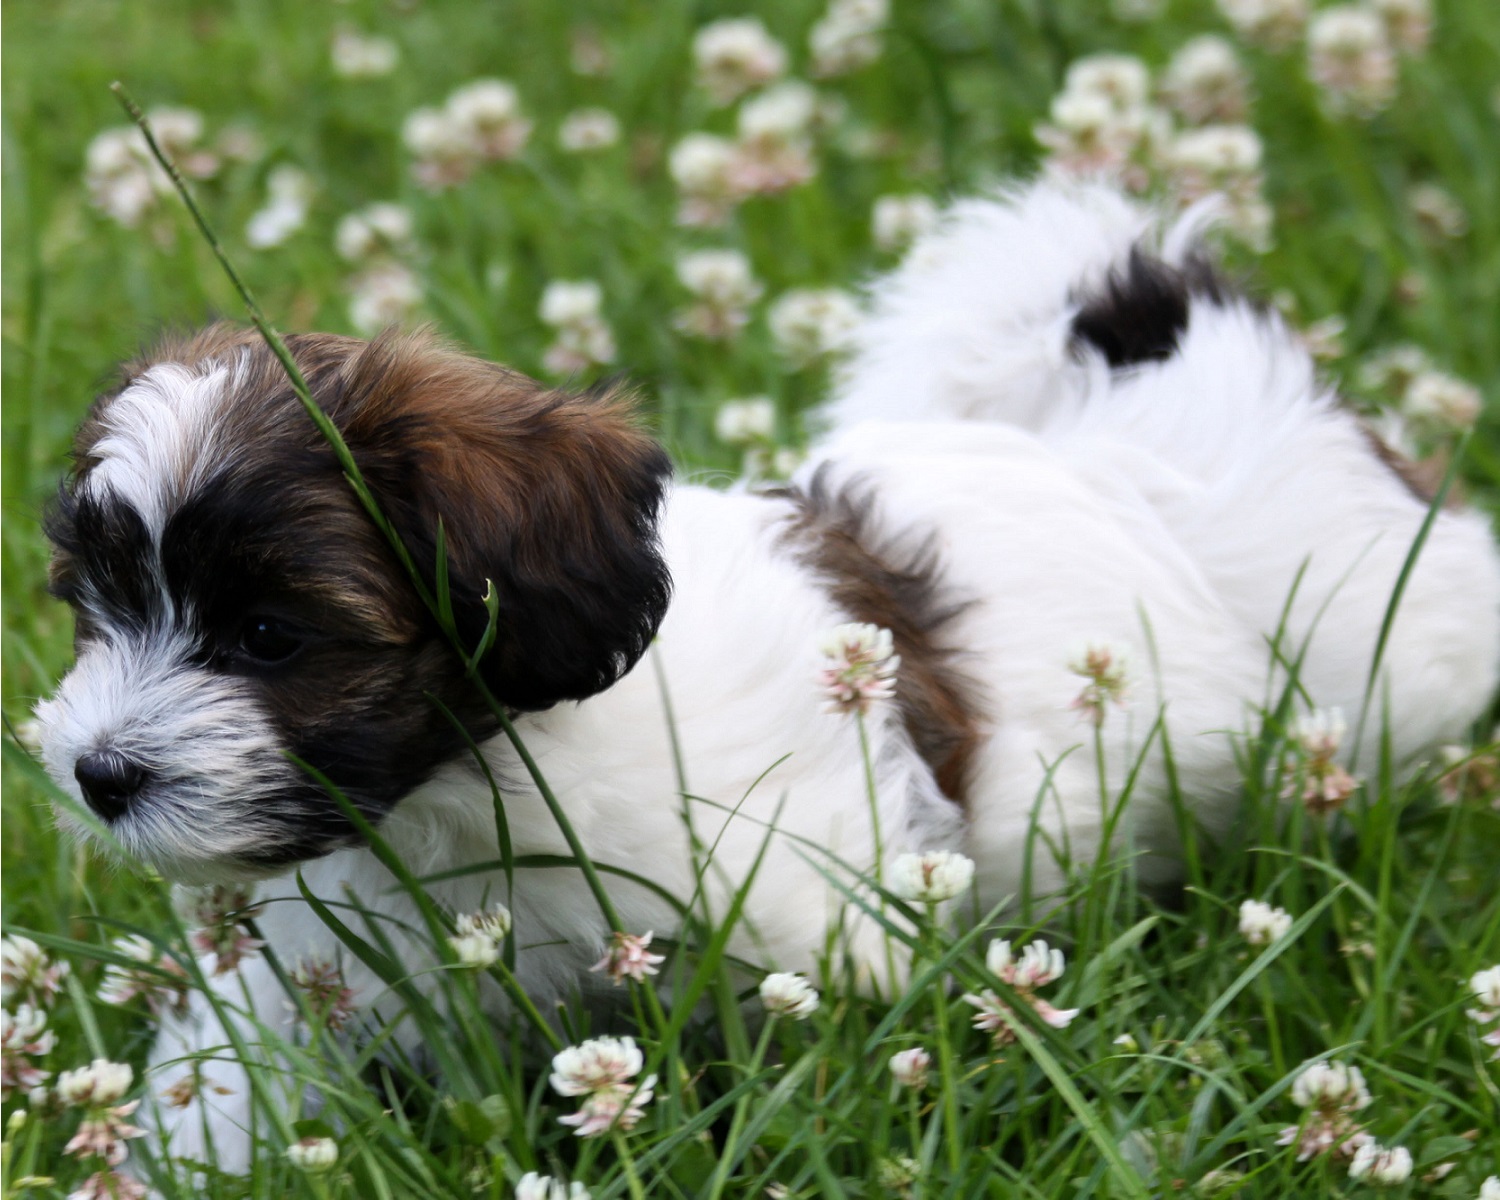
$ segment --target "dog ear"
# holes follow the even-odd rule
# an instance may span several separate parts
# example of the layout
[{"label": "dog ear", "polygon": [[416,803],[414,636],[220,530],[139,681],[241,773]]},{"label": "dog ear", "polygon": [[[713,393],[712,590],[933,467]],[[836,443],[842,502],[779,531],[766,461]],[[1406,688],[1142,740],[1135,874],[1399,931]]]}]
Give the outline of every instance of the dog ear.
[{"label": "dog ear", "polygon": [[447,544],[449,585],[456,625],[466,645],[477,646],[488,622],[483,596],[491,580],[500,604],[495,640],[480,667],[495,697],[515,708],[533,710],[594,695],[619,679],[645,652],[667,608],[671,581],[658,544],[657,522],[671,465],[661,447],[634,425],[629,399],[611,388],[578,394],[548,388],[518,373],[456,352],[427,335],[391,335],[379,337],[349,361],[332,411],[370,487],[430,585],[434,579],[439,521]]}]

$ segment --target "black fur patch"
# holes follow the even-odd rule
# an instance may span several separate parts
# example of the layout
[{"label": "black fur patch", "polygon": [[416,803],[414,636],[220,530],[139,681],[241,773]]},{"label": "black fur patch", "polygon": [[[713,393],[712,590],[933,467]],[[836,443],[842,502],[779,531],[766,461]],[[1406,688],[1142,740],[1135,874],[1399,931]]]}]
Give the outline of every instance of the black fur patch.
[{"label": "black fur patch", "polygon": [[1180,337],[1187,329],[1192,299],[1199,297],[1221,304],[1231,291],[1205,258],[1193,255],[1180,270],[1133,248],[1124,269],[1112,272],[1098,291],[1083,299],[1072,324],[1072,336],[1102,352],[1110,366],[1115,369],[1167,359],[1176,351]]}]

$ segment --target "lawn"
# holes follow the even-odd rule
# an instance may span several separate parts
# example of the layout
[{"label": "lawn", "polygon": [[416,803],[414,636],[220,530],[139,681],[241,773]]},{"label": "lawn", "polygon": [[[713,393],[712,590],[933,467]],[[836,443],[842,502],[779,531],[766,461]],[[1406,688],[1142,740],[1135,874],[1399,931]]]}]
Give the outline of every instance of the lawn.
[{"label": "lawn", "polygon": [[[115,939],[138,934],[201,984],[163,883],[92,857],[53,832],[48,784],[23,747],[29,712],[71,662],[71,616],[48,596],[40,517],[66,466],[70,434],[115,367],[162,331],[245,315],[242,303],[177,200],[141,156],[109,84],[120,79],[152,117],[246,282],[278,329],[372,333],[386,323],[431,323],[472,350],[552,381],[629,377],[682,471],[713,482],[784,475],[808,440],[853,296],[932,220],[932,206],[1033,171],[1111,170],[1167,207],[1222,192],[1227,262],[1304,331],[1329,376],[1435,479],[1460,455],[1456,486],[1486,512],[1500,513],[1500,12],[1490,0],[1399,1],[1301,12],[1294,0],[955,0],[951,3],[778,0],[741,10],[717,4],[419,0],[335,3],[58,0],[7,6],[4,99],[4,902],[6,927],[70,966],[61,982],[7,983],[7,1011],[45,1012],[49,1033],[6,1026],[5,1195],[67,1196],[104,1164],[64,1149],[84,1110],[28,1091],[27,1067],[56,1076],[98,1057],[133,1064],[130,1098],[175,1080],[140,1078],[152,1030],[147,999],[101,1000],[128,965]],[[545,1196],[527,1171],[580,1182],[592,1196],[1283,1197],[1365,1194],[1385,1166],[1356,1180],[1341,1149],[1299,1154],[1319,1124],[1411,1153],[1388,1170],[1391,1195],[1473,1198],[1500,1168],[1500,1072],[1476,975],[1500,961],[1500,767],[1489,728],[1412,768],[1367,753],[1348,804],[1325,818],[1295,802],[1318,762],[1275,701],[1242,746],[1244,810],[1228,845],[1190,839],[1181,892],[1139,894],[1129,861],[1077,865],[1072,904],[1044,926],[1023,907],[954,933],[911,906],[916,982],[896,998],[858,993],[832,967],[814,983],[821,1001],[763,1022],[753,979],[721,959],[709,932],[667,948],[662,1005],[632,983],[633,1030],[658,1093],[635,1128],[586,1139],[558,1121],[576,1106],[549,1086],[538,1032],[479,1019],[472,968],[448,970],[449,1019],[416,1005],[405,1015],[457,1064],[440,1076],[339,1038],[313,989],[279,1068],[253,1072],[264,1137],[249,1180],[154,1160],[148,1142],[130,1141],[130,1159],[164,1196]],[[1039,984],[993,944],[1042,938],[1067,954],[1062,977]],[[998,984],[1013,1019],[975,1029],[972,996]],[[1063,1029],[1029,1017],[1048,1005],[1079,1012]],[[319,1083],[326,1104],[316,1110],[287,1079]]]}]

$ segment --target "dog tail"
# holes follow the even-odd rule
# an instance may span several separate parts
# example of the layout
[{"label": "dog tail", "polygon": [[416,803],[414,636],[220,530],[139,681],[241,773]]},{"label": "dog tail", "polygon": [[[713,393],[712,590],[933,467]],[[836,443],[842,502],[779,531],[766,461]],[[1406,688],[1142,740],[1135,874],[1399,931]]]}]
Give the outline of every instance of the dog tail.
[{"label": "dog tail", "polygon": [[865,421],[991,420],[1039,431],[1071,424],[1089,398],[1108,388],[1110,374],[1171,357],[1188,330],[1195,305],[1242,303],[1216,276],[1198,247],[1198,237],[1213,215],[1206,205],[1168,222],[1107,184],[1045,180],[951,206],[935,231],[919,240],[900,267],[873,285],[868,315],[856,334],[854,354],[842,370],[824,417],[834,430]]}]

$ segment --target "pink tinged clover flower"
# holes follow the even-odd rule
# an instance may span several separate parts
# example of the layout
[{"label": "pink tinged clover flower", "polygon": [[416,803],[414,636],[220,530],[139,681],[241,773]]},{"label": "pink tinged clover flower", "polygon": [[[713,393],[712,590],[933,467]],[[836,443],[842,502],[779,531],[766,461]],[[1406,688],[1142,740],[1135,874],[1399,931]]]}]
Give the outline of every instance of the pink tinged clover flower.
[{"label": "pink tinged clover flower", "polygon": [[113,1005],[125,1005],[138,998],[143,1000],[153,1017],[159,1018],[168,1009],[180,1015],[186,1011],[189,995],[187,974],[181,964],[142,935],[129,935],[115,939],[111,949],[129,960],[131,965],[111,963],[106,967],[97,995],[100,1002]]},{"label": "pink tinged clover flower", "polygon": [[1336,759],[1348,728],[1340,709],[1318,710],[1297,719],[1290,731],[1290,737],[1302,759],[1300,777],[1288,782],[1286,798],[1299,798],[1306,809],[1314,815],[1327,815],[1341,808],[1353,794],[1358,782]]},{"label": "pink tinged clover flower", "polygon": [[324,960],[304,960],[296,965],[290,976],[291,982],[301,992],[314,1019],[335,1032],[342,1030],[352,1018],[355,1008],[354,992],[347,985],[341,968],[337,964]]},{"label": "pink tinged clover flower", "polygon": [[[1013,988],[1047,1026],[1057,1029],[1067,1028],[1080,1011],[1059,1009],[1034,994],[1035,989],[1057,981],[1065,971],[1065,960],[1062,952],[1039,939],[1025,947],[1018,959],[1009,940],[998,939],[991,942],[986,955],[986,966],[996,977]],[[975,1028],[991,1033],[998,1047],[1015,1041],[1015,1034],[1007,1017],[1014,1011],[989,988],[977,994],[965,994],[962,999],[979,1010],[973,1021]]]},{"label": "pink tinged clover flower", "polygon": [[248,889],[231,885],[217,885],[188,894],[183,915],[195,928],[189,938],[193,946],[200,954],[212,954],[216,957],[212,975],[223,975],[236,969],[243,960],[261,949],[264,942],[249,935],[244,923],[259,915],[261,908],[251,904],[251,894]]},{"label": "pink tinged clover flower", "polygon": [[1371,1139],[1361,1125],[1353,1119],[1353,1114],[1373,1102],[1359,1068],[1338,1062],[1312,1063],[1302,1070],[1293,1082],[1291,1100],[1307,1111],[1301,1124],[1283,1129],[1277,1140],[1277,1145],[1296,1145],[1298,1162],[1327,1153],[1350,1158]]},{"label": "pink tinged clover flower", "polygon": [[145,1184],[112,1170],[99,1172],[89,1177],[76,1189],[68,1194],[66,1200],[145,1200],[149,1193]]},{"label": "pink tinged clover flower", "polygon": [[836,627],[826,635],[820,648],[824,661],[817,675],[817,680],[828,701],[828,711],[865,715],[877,702],[892,699],[896,689],[896,673],[901,660],[894,652],[891,632],[872,624],[846,623]]},{"label": "pink tinged clover flower", "polygon": [[1127,666],[1128,656],[1122,647],[1100,643],[1088,645],[1069,659],[1067,670],[1087,680],[1083,690],[1071,701],[1070,707],[1086,719],[1097,729],[1103,725],[1109,703],[1123,708],[1128,690]]},{"label": "pink tinged clover flower", "polygon": [[69,965],[65,962],[51,963],[46,952],[33,940],[17,934],[0,939],[0,997],[7,1007],[18,999],[39,1007],[45,1007],[57,993],[63,977],[68,973]]},{"label": "pink tinged clover flower", "polygon": [[56,1041],[55,1033],[47,1029],[47,1012],[28,1003],[22,1003],[13,1012],[0,1010],[0,1098],[8,1099],[14,1094],[27,1092],[43,1084],[52,1073],[36,1065],[34,1061],[50,1052]]},{"label": "pink tinged clover flower", "polygon": [[665,961],[665,955],[648,953],[647,949],[654,935],[654,930],[642,935],[632,935],[616,931],[603,957],[590,968],[590,972],[605,972],[615,985],[622,983],[627,977],[637,982],[644,982],[646,977],[658,974],[658,966]]},{"label": "pink tinged clover flower", "polygon": [[656,1075],[648,1076],[637,1085],[631,1082],[644,1065],[643,1055],[632,1038],[600,1037],[566,1049],[553,1057],[550,1084],[560,1095],[585,1097],[579,1111],[559,1119],[562,1124],[573,1126],[579,1137],[599,1136],[613,1128],[628,1132],[640,1121],[654,1093]]},{"label": "pink tinged clover flower", "polygon": [[890,1058],[889,1067],[893,1077],[899,1086],[919,1091],[927,1085],[931,1059],[930,1053],[922,1047],[915,1047],[897,1053]]}]

